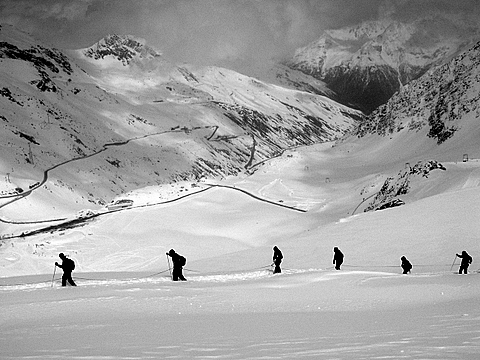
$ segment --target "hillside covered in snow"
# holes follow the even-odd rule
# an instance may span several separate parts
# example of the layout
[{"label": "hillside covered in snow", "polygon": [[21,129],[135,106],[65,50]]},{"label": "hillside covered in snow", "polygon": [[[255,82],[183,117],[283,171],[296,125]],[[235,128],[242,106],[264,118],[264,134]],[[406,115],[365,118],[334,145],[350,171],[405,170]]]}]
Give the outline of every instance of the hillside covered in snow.
[{"label": "hillside covered in snow", "polygon": [[2,209],[5,218],[10,218],[9,211],[28,208],[30,213],[19,221],[29,221],[46,211],[55,219],[89,207],[101,207],[123,193],[150,185],[164,185],[185,180],[197,181],[204,178],[219,178],[255,170],[255,165],[280,154],[287,149],[336,139],[353,127],[361,115],[324,97],[271,85],[226,69],[211,67],[196,68],[186,65],[178,66],[170,63],[157,51],[147,46],[143,40],[128,36],[111,35],[86,49],[63,51],[40,44],[30,36],[10,26],[2,26],[0,30],[1,42],[0,52],[2,87],[0,93],[2,154],[0,192],[5,201],[17,201]]},{"label": "hillside covered in snow", "polygon": [[[306,246],[316,239],[315,233],[363,213],[400,207],[408,216],[411,205],[464,189],[475,191],[478,184],[478,129],[476,107],[479,83],[478,46],[474,46],[445,65],[433,69],[412,83],[343,138],[331,141],[351,127],[357,113],[323,98],[262,83],[221,69],[211,68],[193,71],[172,66],[158,53],[146,50],[132,37],[115,37],[129,46],[113,59],[105,49],[108,39],[88,49],[78,50],[69,55],[77,61],[79,71],[57,52],[55,64],[62,64],[73,76],[96,83],[105,98],[89,110],[105,115],[110,121],[91,123],[93,130],[83,124],[84,133],[77,127],[83,123],[79,114],[64,125],[58,125],[64,118],[52,118],[45,131],[37,122],[43,107],[33,108],[17,93],[28,86],[24,84],[4,91],[5,117],[3,127],[13,148],[3,160],[5,175],[1,213],[4,245],[10,243],[15,249],[4,246],[3,268],[10,274],[48,271],[48,263],[59,249],[74,251],[88,271],[150,269],[153,264],[145,260],[153,247],[167,246],[172,239],[200,260],[205,256],[205,249],[211,249],[208,258],[246,250],[282,239],[287,242],[304,237]],[[36,82],[26,84],[43,99],[32,102],[71,109],[82,104],[76,97],[91,88],[78,80],[69,86],[49,75],[51,82],[80,89],[68,95],[65,90],[42,91]],[[101,190],[129,200],[125,208],[101,201],[82,200],[81,193],[95,194]],[[139,181],[143,173],[171,174],[187,163],[185,158],[193,160],[185,176]],[[126,260],[122,252],[136,246],[132,241],[141,237],[137,261]],[[13,121],[24,108],[30,108],[34,115],[30,122]],[[150,118],[128,115],[126,120],[118,115],[128,105],[132,114],[150,110]],[[260,204],[278,215],[250,223],[261,216],[256,208]],[[36,57],[35,71],[46,71],[35,52],[30,50],[21,54]],[[241,146],[240,135],[226,134],[240,129],[251,132],[242,139],[252,141]],[[310,131],[304,124],[317,124],[323,116],[331,122]],[[211,171],[195,172],[194,162],[212,165]],[[111,253],[112,261],[97,262],[97,253]],[[5,50],[3,62],[12,67],[16,59]],[[181,127],[173,127],[180,114],[189,115]],[[65,138],[47,136],[61,131],[76,134]],[[233,93],[226,86],[234,75],[237,86]],[[26,239],[20,253],[15,245],[19,239]],[[57,239],[65,239],[68,247],[57,247]],[[455,129],[450,136],[441,136],[443,129]],[[282,125],[274,128],[269,121],[281,120]],[[66,101],[46,103],[52,96]],[[16,149],[23,149],[24,155],[14,157]],[[54,144],[50,150],[39,151],[44,145]],[[282,116],[273,116],[281,110],[289,110]],[[169,74],[166,79],[160,80],[158,74]],[[90,236],[104,240],[87,241]],[[233,209],[218,210],[228,204]],[[167,129],[157,131],[169,121]],[[256,88],[255,96],[246,96]],[[43,182],[40,164],[44,164]],[[112,252],[112,244],[121,248]],[[292,215],[297,226],[291,226]],[[146,72],[152,77],[140,77]],[[246,81],[245,88],[237,85]],[[314,145],[313,137],[321,143]]]}]

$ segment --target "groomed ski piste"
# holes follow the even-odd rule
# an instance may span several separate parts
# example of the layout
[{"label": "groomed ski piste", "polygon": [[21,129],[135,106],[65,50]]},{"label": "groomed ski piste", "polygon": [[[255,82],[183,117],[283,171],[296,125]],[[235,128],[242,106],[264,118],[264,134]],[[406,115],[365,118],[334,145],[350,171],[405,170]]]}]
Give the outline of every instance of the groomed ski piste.
[{"label": "groomed ski piste", "polygon": [[[461,162],[462,150],[437,153],[423,149],[422,159],[436,159],[445,166],[446,171],[432,171],[428,177],[412,181],[411,191],[402,197],[406,204],[396,208],[364,213],[362,207],[352,216],[353,210],[382,186],[384,179],[404,168],[407,158],[413,164],[418,158],[404,148],[402,157],[398,156],[401,140],[392,145],[367,139],[338,145],[326,144],[293,150],[265,164],[254,175],[218,181],[220,186],[168,203],[127,209],[106,214],[80,226],[8,241],[2,247],[0,290],[0,359],[378,359],[477,359],[480,352],[480,275],[478,271],[480,216],[480,167],[472,147],[468,150],[472,160],[466,163]],[[53,270],[60,251],[75,260],[77,266],[72,275],[78,287],[60,287],[61,269]],[[184,269],[187,282],[172,282],[165,253],[171,248],[188,258]],[[457,274],[460,261],[455,255],[466,249],[474,259],[467,276]],[[273,275],[270,264],[274,244],[283,251],[282,273]],[[338,246],[346,256],[341,271],[333,270],[333,246]],[[138,204],[146,197],[155,197],[154,187],[128,195]],[[413,264],[412,274],[403,275],[400,266],[400,256],[406,256]],[[306,210],[302,212],[279,206],[274,202]],[[249,196],[246,192],[272,201],[266,202]]]}]

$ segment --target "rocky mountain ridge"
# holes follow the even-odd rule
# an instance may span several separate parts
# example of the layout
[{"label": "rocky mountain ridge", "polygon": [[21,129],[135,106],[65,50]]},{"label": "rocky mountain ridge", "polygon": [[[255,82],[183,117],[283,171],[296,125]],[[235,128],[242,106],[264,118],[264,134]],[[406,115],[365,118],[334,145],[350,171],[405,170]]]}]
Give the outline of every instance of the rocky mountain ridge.
[{"label": "rocky mountain ridge", "polygon": [[446,64],[433,68],[423,76],[404,87],[386,103],[367,116],[357,129],[355,135],[362,137],[372,133],[384,136],[404,131],[411,132],[425,131],[427,136],[440,145],[455,135],[462,126],[468,126],[480,116],[480,97],[479,93],[480,85],[480,42],[477,42],[474,46],[459,55]]},{"label": "rocky mountain ridge", "polygon": [[95,60],[102,59],[108,56],[112,56],[126,66],[131,63],[133,59],[157,58],[162,56],[154,49],[145,44],[145,40],[133,37],[135,36],[127,35],[121,36],[116,34],[112,34],[105,37],[89,48],[84,50],[84,55]]},{"label": "rocky mountain ridge", "polygon": [[390,176],[386,179],[378,192],[368,201],[366,201],[366,205],[363,209],[364,212],[382,210],[403,205],[406,203],[401,199],[402,195],[406,195],[410,191],[412,186],[411,183],[415,177],[420,177],[427,178],[433,170],[441,170],[446,171],[446,168],[440,163],[431,159],[430,161],[421,161],[400,171],[396,176]]},{"label": "rocky mountain ridge", "polygon": [[[333,30],[327,30],[317,41],[297,50],[293,58],[285,62],[289,67],[303,72],[325,82],[331,90],[335,92],[339,101],[358,108],[368,113],[387,101],[400,88],[422,75],[429,69],[446,61],[469,45],[478,34],[478,30],[444,18],[432,16],[427,18],[417,19],[407,23],[387,19],[365,22],[356,26]],[[461,26],[466,27],[460,31]]]}]

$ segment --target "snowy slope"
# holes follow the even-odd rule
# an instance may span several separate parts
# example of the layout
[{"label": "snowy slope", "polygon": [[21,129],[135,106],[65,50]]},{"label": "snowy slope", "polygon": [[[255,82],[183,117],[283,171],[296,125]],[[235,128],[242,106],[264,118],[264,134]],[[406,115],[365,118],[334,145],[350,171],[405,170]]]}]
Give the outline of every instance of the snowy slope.
[{"label": "snowy slope", "polygon": [[[12,233],[15,237],[4,242],[2,263],[6,275],[48,272],[52,260],[60,250],[78,255],[81,271],[153,270],[158,266],[152,254],[176,244],[187,251],[194,261],[227,255],[235,258],[240,250],[250,255],[250,250],[260,246],[269,246],[278,241],[307,249],[316,246],[318,237],[343,240],[337,229],[351,227],[345,234],[359,231],[354,225],[363,219],[387,217],[382,229],[392,227],[397,216],[382,215],[365,215],[362,212],[371,207],[371,201],[375,200],[373,208],[383,206],[386,200],[374,198],[388,185],[394,192],[401,185],[402,192],[396,195],[407,205],[387,212],[404,212],[403,216],[416,218],[417,213],[408,210],[411,206],[444,207],[446,209],[438,214],[448,214],[450,221],[443,218],[440,223],[428,230],[433,232],[427,236],[442,239],[444,245],[426,243],[426,251],[453,251],[450,235],[462,240],[457,233],[453,233],[446,237],[453,223],[468,223],[467,230],[472,226],[467,220],[475,216],[478,206],[474,205],[479,178],[478,159],[478,127],[473,110],[457,114],[455,135],[440,144],[436,139],[427,136],[428,128],[409,129],[407,125],[411,121],[421,121],[418,117],[410,118],[408,111],[418,112],[405,101],[396,102],[393,100],[383,108],[392,112],[392,116],[403,121],[393,127],[402,131],[370,133],[364,129],[380,129],[379,126],[370,126],[379,122],[374,113],[360,132],[335,144],[328,143],[303,148],[293,148],[265,162],[254,166],[255,171],[221,179],[203,179],[201,182],[194,178],[175,184],[139,185],[121,196],[134,200],[134,206],[122,211],[108,212],[106,207],[97,207],[89,214],[94,216],[84,223],[66,223],[58,227],[48,227],[65,221],[53,221],[50,212],[39,213],[34,210],[46,208],[52,199],[48,196],[50,186],[45,187],[45,192],[34,191],[26,198],[13,203],[8,203],[12,198],[4,197],[2,209],[4,234]],[[445,71],[445,66],[432,71],[398,96],[414,96],[429,83],[431,90],[445,88],[444,78],[455,78],[464,85],[460,91],[453,81],[449,107],[458,108],[461,104],[476,104],[478,64],[475,62],[477,48],[475,47],[456,58],[449,65],[451,72]],[[232,74],[227,70],[204,68],[195,72],[196,81],[219,98],[229,96],[238,104],[241,101],[267,109],[279,100],[273,100],[270,92],[258,97],[247,97],[248,92],[239,91],[231,95],[227,90],[228,81],[253,82],[252,79]],[[56,211],[59,217],[69,221],[73,209],[87,210],[67,197]],[[447,210],[452,192],[459,196],[458,206],[465,209],[465,213],[456,211],[454,218]],[[75,172],[75,167],[65,164],[53,170],[63,176],[70,171]],[[308,101],[302,103],[303,109],[313,106],[316,98],[302,93]],[[270,87],[271,91],[285,91],[269,84],[255,83],[260,88]],[[314,266],[316,260],[311,258],[309,263],[300,262],[295,267]],[[18,233],[30,234],[18,245]],[[121,72],[125,68],[108,69],[107,75],[100,80],[108,79],[108,71]],[[424,222],[439,221],[420,218],[419,228]],[[123,176],[123,167],[118,167],[118,178]],[[416,239],[408,237],[412,247],[417,243]],[[463,162],[463,155],[468,152],[469,162]],[[90,157],[80,161],[91,165]],[[466,246],[475,238],[468,236]],[[412,230],[425,233],[413,225]],[[378,110],[385,118],[386,110]],[[124,96],[134,96],[126,91]],[[376,230],[383,238],[384,232]],[[192,115],[195,109],[188,108]],[[38,233],[44,227],[48,230]]]},{"label": "snowy slope", "polygon": [[[401,249],[392,253],[390,243],[413,249],[419,246],[419,240],[414,234],[419,233],[422,239],[436,239],[435,243],[426,240],[422,252],[435,253],[440,257],[462,242],[468,248],[475,244],[478,187],[480,180],[478,145],[478,125],[473,117],[474,110],[456,114],[455,125],[458,129],[452,137],[439,144],[436,138],[428,137],[429,127],[413,129],[406,125],[412,121],[419,122],[418,111],[432,114],[428,106],[416,109],[406,101],[393,98],[384,108],[371,115],[359,132],[338,142],[288,150],[280,156],[257,166],[254,173],[228,177],[222,180],[187,181],[176,185],[154,186],[134,190],[124,195],[134,201],[134,207],[118,212],[97,211],[95,216],[81,226],[53,228],[46,233],[29,236],[20,248],[7,246],[3,265],[7,274],[46,272],[57,251],[70,252],[79,260],[84,271],[112,271],[155,270],[163,261],[149,254],[159,254],[174,244],[188,253],[191,260],[201,260],[205,270],[212,271],[218,266],[218,259],[211,263],[205,259],[222,257],[221,263],[234,269],[253,268],[263,255],[250,253],[254,249],[277,243],[307,252],[318,247],[318,239],[327,239],[323,253],[336,243],[352,241],[352,248],[360,246],[366,249],[357,253],[359,262],[371,249],[370,244],[363,244],[365,238],[376,239],[372,244],[384,243],[389,264],[395,262]],[[444,79],[456,78],[463,86],[460,91],[455,82],[451,83],[449,105],[452,109],[462,105],[476,103],[478,81],[477,46],[452,60],[450,64],[433,70],[404,90],[398,97],[413,96],[420,90],[428,99],[433,99],[426,90],[426,83],[432,93],[445,87]],[[397,199],[406,204],[402,207],[372,215],[362,214],[366,210],[380,208]],[[46,226],[40,223],[9,225],[16,231],[34,231]],[[307,260],[295,257],[294,267],[316,266],[316,255]],[[379,125],[388,115],[402,122],[392,125],[393,132]],[[196,76],[211,81],[218,75],[215,69],[207,69]],[[20,202],[7,208],[14,217],[24,217]],[[227,265],[240,254],[245,254],[253,263]],[[417,217],[435,208],[433,215]],[[469,154],[469,161],[463,162],[464,153]],[[407,220],[398,223],[398,215]],[[464,232],[458,232],[458,226],[466,228]]]},{"label": "snowy slope", "polygon": [[[155,359],[174,358],[197,359],[257,359],[261,358],[360,359],[386,358],[401,359],[477,359],[480,352],[478,332],[480,288],[479,265],[480,166],[477,127],[471,111],[454,120],[460,130],[442,143],[426,136],[428,130],[357,134],[339,141],[294,148],[256,167],[256,172],[207,181],[188,181],[160,186],[140,187],[124,195],[134,200],[134,207],[113,212],[99,211],[89,221],[20,238],[3,239],[0,248],[0,300],[3,306],[0,315],[0,357],[7,359],[43,358],[104,359]],[[409,191],[401,197],[406,205],[380,211],[363,212],[364,200],[378,193],[387,179],[401,173],[407,166],[434,160],[446,170],[437,169],[411,179]],[[78,288],[60,288],[58,270],[53,278],[53,266],[61,250],[78,263],[74,275]],[[187,257],[185,272],[188,282],[172,283],[165,253],[171,247]],[[33,204],[41,197],[31,197],[1,209],[14,218],[35,218],[21,202]],[[454,255],[466,249],[474,258],[469,275],[457,275],[459,260]],[[273,244],[284,252],[283,274],[271,275],[270,268]],[[332,270],[332,248],[337,245],[346,255],[341,271]],[[477,95],[474,66],[463,80],[472,87],[465,94]],[[194,75],[207,80],[205,87],[210,87],[218,73],[212,68]],[[400,257],[405,255],[413,264],[412,274],[401,276]],[[451,66],[468,64],[468,55]],[[401,115],[404,110],[393,104],[389,108]],[[464,151],[469,151],[469,162],[462,162]],[[465,97],[458,97],[453,105],[463,104]],[[42,224],[32,224],[28,229],[38,229]],[[432,78],[423,78],[422,83],[433,82]]]},{"label": "snowy slope", "polygon": [[388,273],[349,271],[334,273],[330,271],[270,276],[253,280],[219,282],[204,281],[174,284],[158,280],[90,282],[74,289],[49,288],[1,288],[2,310],[0,317],[2,332],[0,355],[5,359],[42,358],[105,359],[160,359],[171,358],[194,359],[255,359],[259,358],[310,359],[370,359],[375,358],[476,359],[478,355],[478,275],[462,277],[451,275],[404,276]]},{"label": "snowy slope", "polygon": [[[235,189],[218,187],[166,204],[132,209],[104,215],[80,227],[4,242],[2,248],[2,274],[13,276],[0,279],[0,298],[2,302],[0,352],[4,359],[68,356],[72,358],[220,358],[246,359],[269,356],[276,358],[349,359],[389,357],[476,359],[480,350],[478,339],[479,299],[478,255],[480,162],[443,163],[447,169],[420,181],[414,189],[424,192],[423,196],[395,209],[351,215],[354,205],[361,201],[361,190],[396,167],[380,160],[403,148],[398,144],[384,148],[371,138],[358,139],[362,144],[345,142],[337,146],[324,145],[295,150],[266,164],[261,170],[244,179],[232,178],[219,183],[250,191],[263,198],[310,210],[305,213],[263,202]],[[59,270],[52,287],[52,268],[60,250],[76,260],[78,269],[73,273],[78,288],[59,288]],[[171,283],[165,252],[172,247],[187,256],[186,283]],[[474,256],[468,276],[454,275],[459,263],[454,254],[465,249]],[[274,243],[284,252],[283,274],[272,276],[269,267]],[[342,271],[331,270],[332,246],[339,246],[346,256]],[[412,275],[400,275],[399,259],[404,254],[414,265]],[[156,189],[145,189],[148,198],[159,195]],[[137,193],[135,199],[141,200],[145,194]],[[34,273],[38,276],[17,276]]]},{"label": "snowy slope", "polygon": [[[0,191],[6,202],[15,201],[1,209],[4,220],[12,222],[65,219],[88,207],[98,209],[116,197],[134,189],[186,180],[222,177],[250,170],[253,165],[292,147],[332,140],[342,135],[353,126],[359,114],[326,98],[267,84],[225,69],[213,68],[194,69],[169,63],[157,52],[132,36],[109,36],[87,49],[63,52],[38,43],[31,37],[9,26],[2,26],[1,75],[3,85],[0,98],[2,110],[1,121],[2,154]],[[2,224],[2,232],[12,233],[23,230],[10,230],[10,226]],[[31,190],[31,196],[18,198]]]}]

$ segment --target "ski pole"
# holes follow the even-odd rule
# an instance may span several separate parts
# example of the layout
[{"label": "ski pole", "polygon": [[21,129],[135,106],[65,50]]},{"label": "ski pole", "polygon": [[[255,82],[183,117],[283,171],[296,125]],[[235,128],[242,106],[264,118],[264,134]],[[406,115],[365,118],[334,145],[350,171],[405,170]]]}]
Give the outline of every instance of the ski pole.
[{"label": "ski pole", "polygon": [[51,288],[52,286],[53,288],[55,275],[56,271],[56,265],[54,265],[54,270],[52,279]]},{"label": "ski pole", "polygon": [[457,255],[455,255],[455,257],[451,267],[450,272],[453,268],[453,266],[454,266],[456,261]]},{"label": "ski pole", "polygon": [[166,254],[167,261],[170,274],[170,277],[173,279],[171,270],[170,263],[168,256],[168,254]]}]

